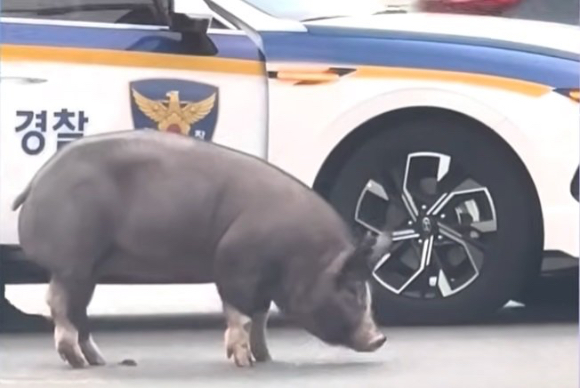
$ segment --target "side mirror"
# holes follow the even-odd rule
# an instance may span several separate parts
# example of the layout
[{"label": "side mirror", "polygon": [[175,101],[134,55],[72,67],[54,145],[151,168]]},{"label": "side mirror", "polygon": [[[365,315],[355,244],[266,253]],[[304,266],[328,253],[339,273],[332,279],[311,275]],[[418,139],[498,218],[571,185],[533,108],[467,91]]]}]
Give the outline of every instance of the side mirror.
[{"label": "side mirror", "polygon": [[186,34],[204,34],[208,31],[212,18],[212,11],[204,0],[169,0],[169,9],[170,29],[174,31]]}]

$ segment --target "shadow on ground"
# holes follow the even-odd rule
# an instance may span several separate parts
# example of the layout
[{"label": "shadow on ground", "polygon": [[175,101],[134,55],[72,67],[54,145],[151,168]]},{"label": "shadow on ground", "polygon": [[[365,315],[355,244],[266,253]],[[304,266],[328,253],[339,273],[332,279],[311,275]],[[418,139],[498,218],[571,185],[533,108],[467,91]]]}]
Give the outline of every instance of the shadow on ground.
[{"label": "shadow on ground", "polygon": [[[226,328],[222,315],[216,314],[181,314],[179,315],[169,315],[157,316],[153,315],[124,317],[120,316],[93,319],[93,328],[97,331],[116,331],[190,329]],[[472,323],[474,325],[537,324],[554,323],[578,323],[578,316],[579,312],[577,303],[562,303],[554,305],[543,304],[526,307],[514,307],[504,308],[486,320]],[[292,327],[293,323],[282,316],[275,315],[270,319],[269,327]],[[403,326],[395,324],[388,324],[392,327]]]},{"label": "shadow on ground", "polygon": [[[508,307],[504,308],[485,320],[470,323],[474,325],[540,324],[549,323],[578,323],[579,311],[578,275],[574,274],[562,277],[544,278],[537,286],[530,304],[519,307]],[[101,317],[92,317],[91,324],[94,331],[123,331],[156,330],[203,329],[216,329],[225,328],[224,318],[219,314],[189,314],[185,313],[177,315],[137,315],[125,316],[121,315]],[[41,328],[29,328],[24,321],[18,328],[9,331],[0,329],[0,332],[9,333],[24,333],[52,331],[52,324],[46,325]],[[269,327],[292,327],[292,322],[277,313],[270,318]],[[389,323],[389,327],[403,326],[396,323]],[[408,324],[404,326],[413,326]]]}]

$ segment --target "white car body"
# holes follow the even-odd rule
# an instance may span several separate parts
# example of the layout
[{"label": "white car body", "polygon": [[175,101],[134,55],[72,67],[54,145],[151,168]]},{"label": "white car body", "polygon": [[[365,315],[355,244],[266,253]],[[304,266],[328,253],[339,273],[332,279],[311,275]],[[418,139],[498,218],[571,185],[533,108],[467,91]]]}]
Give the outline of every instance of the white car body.
[{"label": "white car body", "polygon": [[[269,55],[264,32],[307,34],[311,27],[335,27],[345,30],[360,28],[401,33],[414,32],[500,41],[510,44],[528,44],[578,55],[580,51],[580,28],[538,22],[505,20],[489,17],[427,14],[364,15],[301,23],[289,20],[280,20],[259,11],[240,0],[214,1],[246,24],[247,32],[235,29],[209,30],[211,34],[229,36],[248,36],[257,47],[265,50],[265,61],[199,57],[185,58],[171,54],[116,53],[106,50],[94,57],[90,48],[46,47],[27,47],[2,40],[0,96],[0,245],[18,245],[17,214],[10,209],[13,200],[22,191],[33,175],[56,150],[57,134],[49,126],[46,132],[46,150],[37,155],[28,155],[21,149],[22,135],[14,130],[19,124],[15,112],[20,110],[56,112],[66,108],[70,111],[83,111],[91,118],[84,130],[84,136],[135,127],[127,84],[136,80],[152,78],[175,78],[212,84],[219,89],[219,113],[213,141],[264,158],[312,186],[329,155],[346,136],[372,118],[400,109],[429,106],[460,112],[488,126],[509,144],[526,166],[535,184],[542,208],[545,236],[544,249],[562,251],[574,257],[579,256],[578,202],[570,194],[570,182],[578,166],[579,124],[578,103],[551,90],[551,86],[491,75],[438,70],[401,68],[306,60],[289,60]],[[318,85],[297,87],[291,82],[266,77],[266,72],[279,72],[289,79],[309,75],[315,77],[330,67],[347,67],[356,66],[357,71],[334,82],[321,81]],[[3,18],[1,23],[53,25],[82,28],[152,31],[161,30],[165,27]],[[41,79],[47,82],[25,83],[24,79]]]}]

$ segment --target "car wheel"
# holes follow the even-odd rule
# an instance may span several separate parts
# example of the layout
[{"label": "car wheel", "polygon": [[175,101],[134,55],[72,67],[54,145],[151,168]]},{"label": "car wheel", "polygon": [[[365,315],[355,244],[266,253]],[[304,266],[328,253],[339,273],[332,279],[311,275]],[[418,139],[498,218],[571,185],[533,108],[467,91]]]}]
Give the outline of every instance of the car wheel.
[{"label": "car wheel", "polygon": [[370,230],[378,233],[385,229],[393,232],[393,244],[391,252],[380,260],[373,269],[374,310],[380,322],[452,323],[481,318],[501,307],[522,288],[528,277],[539,270],[543,241],[543,232],[540,208],[533,185],[520,161],[503,141],[480,124],[463,117],[434,116],[410,118],[386,125],[353,151],[338,173],[327,197],[357,234]]}]

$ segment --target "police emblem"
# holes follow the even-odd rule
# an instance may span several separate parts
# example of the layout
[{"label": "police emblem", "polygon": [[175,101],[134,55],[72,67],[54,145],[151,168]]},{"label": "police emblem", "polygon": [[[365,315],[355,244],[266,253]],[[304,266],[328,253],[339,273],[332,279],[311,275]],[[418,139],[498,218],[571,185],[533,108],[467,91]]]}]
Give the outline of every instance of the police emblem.
[{"label": "police emblem", "polygon": [[203,83],[173,79],[148,79],[130,82],[130,96],[133,120],[135,128],[151,127],[152,125],[160,131],[178,133],[211,141],[217,123],[219,95],[217,87]]}]

